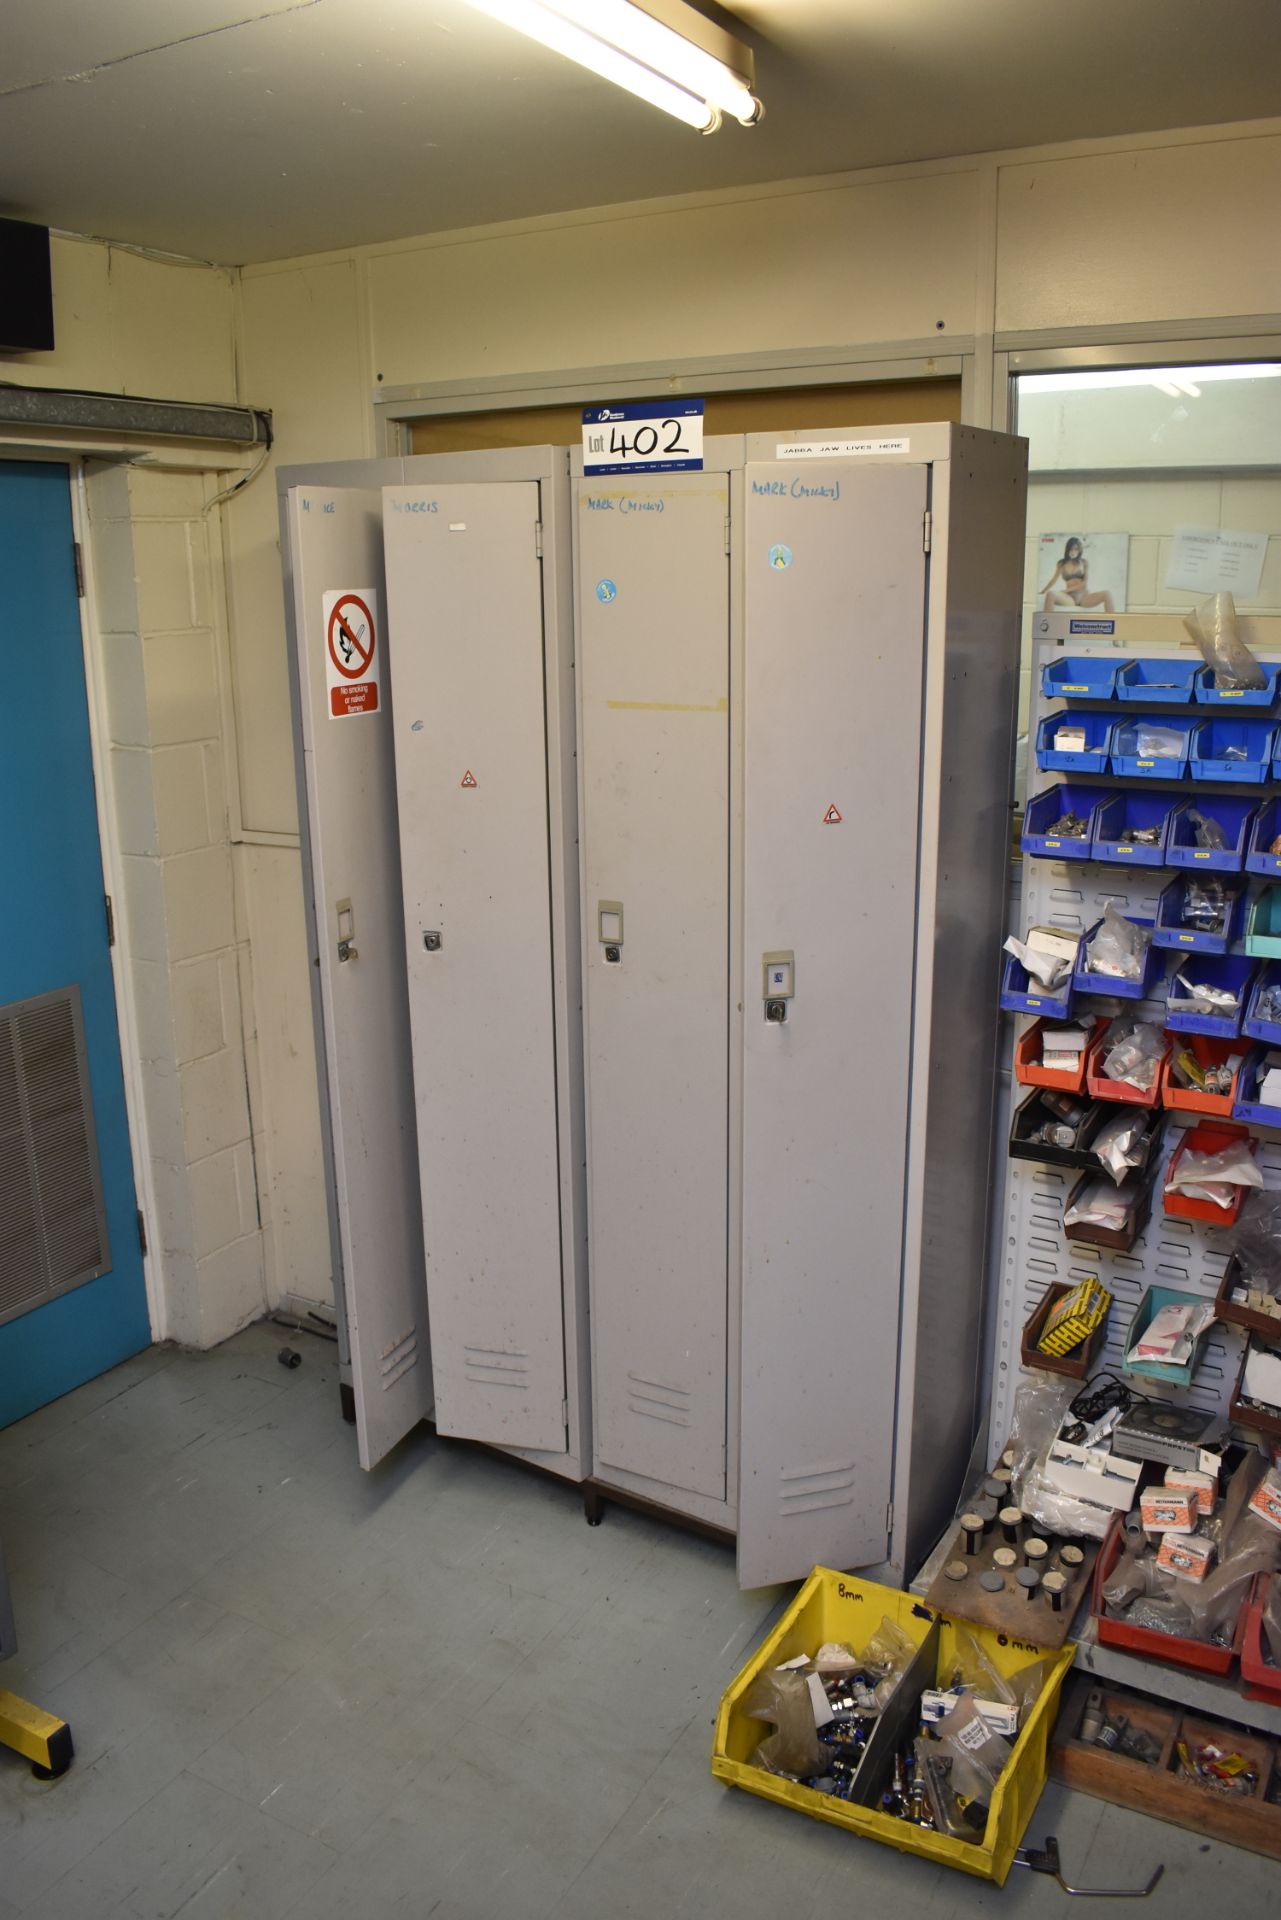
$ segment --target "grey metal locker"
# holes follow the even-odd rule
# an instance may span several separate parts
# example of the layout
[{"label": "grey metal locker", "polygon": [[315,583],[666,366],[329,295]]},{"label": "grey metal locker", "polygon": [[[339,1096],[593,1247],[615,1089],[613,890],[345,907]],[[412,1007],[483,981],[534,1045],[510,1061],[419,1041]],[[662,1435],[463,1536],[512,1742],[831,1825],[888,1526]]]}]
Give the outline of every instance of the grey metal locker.
[{"label": "grey metal locker", "polygon": [[[483,1436],[574,1480],[586,1471],[591,1433],[583,1256],[586,1235],[582,1163],[581,1052],[576,822],[567,455],[563,449],[535,448],[286,469],[278,476],[288,624],[294,670],[305,884],[313,945],[318,1063],[340,1335],[347,1338],[362,1465],[370,1466],[435,1407],[416,1132],[388,649],[380,654],[379,699],[372,712],[339,689],[338,702],[359,710],[329,722],[330,680],[346,680],[327,652],[326,597],[339,588],[377,583],[385,649],[387,618],[383,580],[382,486],[435,479],[450,487],[525,484],[538,499],[543,555],[539,581],[547,647],[545,828],[541,855],[562,911],[550,964],[555,1011],[556,1149],[560,1171],[564,1287],[556,1419],[550,1450],[495,1433]],[[338,904],[350,902],[349,960],[338,958]],[[349,545],[357,500],[362,546]],[[350,660],[360,687],[360,654]]]},{"label": "grey metal locker", "polygon": [[748,464],[744,481],[745,687],[744,944],[748,999],[744,1028],[743,1325],[740,1550],[744,1584],[761,1584],[819,1562],[850,1568],[886,1558],[897,1368],[915,939],[928,468],[919,465],[873,470],[809,461]]},{"label": "grey metal locker", "polygon": [[848,437],[848,458],[825,457],[840,433],[780,446],[776,436],[748,437],[744,554],[745,741],[742,1398],[739,1572],[743,1585],[795,1577],[815,1563],[884,1566],[899,1579],[915,1567],[950,1514],[976,1429],[998,1023],[994,949],[1007,880],[1026,474],[1025,443],[963,427],[915,426]]},{"label": "grey metal locker", "polygon": [[719,1515],[726,1500],[730,1007],[729,990],[730,672],[729,476],[709,471],[575,482],[576,516],[589,1208],[595,1476],[665,1499],[679,1493],[687,1510]]},{"label": "grey metal locker", "polygon": [[392,644],[397,676],[396,763],[429,1315],[432,1330],[437,1424],[440,1432],[549,1452],[567,1448],[558,1097],[574,1097],[557,1083],[553,950],[564,941],[550,874],[547,737],[539,488],[534,483],[444,485],[434,482],[385,490],[385,545]]},{"label": "grey metal locker", "polygon": [[[307,891],[312,905],[319,1073],[329,1150],[328,1187],[336,1285],[341,1275],[340,1316],[347,1335],[361,1464],[371,1468],[433,1408],[417,1180],[413,1087],[407,1043],[408,1013],[401,931],[400,880],[385,624],[381,496],[378,486],[327,484],[323,478],[294,485],[282,474],[283,524],[293,645],[294,695],[302,749],[298,761]],[[331,602],[349,592],[372,616],[373,676],[351,684],[378,686],[378,704],[366,711],[334,715],[330,683],[341,677],[329,653]],[[333,630],[340,657],[344,639],[340,609]]]}]

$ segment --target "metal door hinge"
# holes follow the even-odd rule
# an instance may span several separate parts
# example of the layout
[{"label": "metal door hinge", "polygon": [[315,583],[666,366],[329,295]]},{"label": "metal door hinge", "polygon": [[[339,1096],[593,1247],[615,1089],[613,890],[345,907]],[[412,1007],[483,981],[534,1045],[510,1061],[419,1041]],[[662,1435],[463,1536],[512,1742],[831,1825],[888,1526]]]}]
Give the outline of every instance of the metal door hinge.
[{"label": "metal door hinge", "polygon": [[894,1520],[894,1504],[891,1500],[887,1505],[886,1520],[886,1531],[888,1536],[892,1537]]},{"label": "metal door hinge", "polygon": [[111,895],[105,894],[104,900],[105,915],[108,947],[113,948],[116,943],[116,936],[113,901]]},{"label": "metal door hinge", "polygon": [[923,551],[928,554],[932,549],[932,510],[925,510],[923,518]]},{"label": "metal door hinge", "polygon": [[724,523],[724,550],[726,555],[730,555],[731,551],[731,521],[729,516],[726,516]]},{"label": "metal door hinge", "polygon": [[137,1208],[136,1215],[138,1237],[141,1254],[145,1257],[148,1252],[148,1244],[144,1214],[141,1208]]},{"label": "metal door hinge", "polygon": [[536,557],[541,559],[544,553],[543,542],[543,527],[541,521],[535,522],[535,545]]},{"label": "metal door hinge", "polygon": [[78,541],[73,541],[73,562],[75,575],[77,595],[82,600],[85,596],[85,580],[82,547]]},{"label": "metal door hinge", "polygon": [[568,1426],[568,1414],[569,1412],[567,1399],[562,1399],[561,1412],[561,1420],[562,1424],[567,1430]]}]

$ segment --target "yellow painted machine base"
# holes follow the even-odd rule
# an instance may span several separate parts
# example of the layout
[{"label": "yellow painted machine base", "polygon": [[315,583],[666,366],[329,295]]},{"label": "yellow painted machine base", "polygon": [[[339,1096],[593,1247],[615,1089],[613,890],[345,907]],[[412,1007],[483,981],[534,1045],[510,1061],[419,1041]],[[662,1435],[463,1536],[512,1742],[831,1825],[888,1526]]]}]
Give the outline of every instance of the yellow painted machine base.
[{"label": "yellow painted machine base", "polygon": [[38,1778],[55,1778],[66,1772],[73,1759],[73,1746],[70,1728],[66,1722],[5,1690],[0,1688],[0,1745],[7,1746],[30,1761]]}]

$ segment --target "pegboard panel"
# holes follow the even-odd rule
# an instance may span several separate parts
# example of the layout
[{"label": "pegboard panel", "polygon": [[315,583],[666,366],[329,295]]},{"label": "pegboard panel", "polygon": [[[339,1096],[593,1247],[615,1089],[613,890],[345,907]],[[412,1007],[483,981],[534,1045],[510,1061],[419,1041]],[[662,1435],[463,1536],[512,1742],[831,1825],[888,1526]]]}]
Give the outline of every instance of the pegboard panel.
[{"label": "pegboard panel", "polygon": [[[1004,1442],[1022,1369],[1020,1354],[1022,1329],[1047,1287],[1095,1273],[1114,1296],[1107,1343],[1097,1365],[1120,1370],[1130,1320],[1149,1285],[1162,1285],[1213,1299],[1228,1257],[1225,1230],[1164,1215],[1162,1202],[1165,1168],[1185,1126],[1198,1116],[1167,1113],[1162,1163],[1154,1184],[1152,1216],[1131,1253],[1121,1254],[1070,1241],[1063,1232],[1062,1212],[1079,1172],[1007,1158],[992,1385],[991,1445],[994,1453]],[[1173,876],[1172,870],[1026,857],[1022,862],[1018,931],[1046,923],[1081,933],[1100,918],[1109,900],[1119,912],[1153,919],[1160,890]],[[1221,1323],[1212,1330],[1203,1361],[1189,1389],[1143,1380],[1135,1382],[1144,1393],[1226,1413],[1240,1360],[1242,1335]],[[1065,706],[1040,694],[1041,666],[1062,651],[1045,642],[1037,648],[1028,747],[1028,796],[1061,779],[1134,791],[1140,782],[1040,772],[1035,763],[1035,736],[1041,719]],[[1093,1012],[1132,1011],[1162,1027],[1165,1019],[1164,981],[1156,998],[1141,1003],[1090,997],[1078,1000],[1075,1012],[1084,1020]],[[1281,1189],[1281,1133],[1254,1128],[1265,1185]],[[1111,654],[1123,658],[1170,649],[1073,645],[1076,654]],[[1173,792],[1196,793],[1198,782],[1164,783]],[[1032,1089],[1012,1085],[1012,1109]],[[1016,1039],[1032,1022],[1021,1017],[1013,1023]],[[1269,783],[1256,789],[1260,801],[1278,789]],[[1259,658],[1273,660],[1281,656],[1260,650]],[[1251,894],[1269,882],[1255,878]]]}]

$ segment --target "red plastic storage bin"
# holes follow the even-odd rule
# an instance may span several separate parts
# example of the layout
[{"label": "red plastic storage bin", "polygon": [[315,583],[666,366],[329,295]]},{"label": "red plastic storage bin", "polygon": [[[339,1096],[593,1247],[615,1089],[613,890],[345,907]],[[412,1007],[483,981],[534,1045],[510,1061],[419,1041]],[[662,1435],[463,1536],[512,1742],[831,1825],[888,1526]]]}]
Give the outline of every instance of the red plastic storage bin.
[{"label": "red plastic storage bin", "polygon": [[1178,1052],[1189,1050],[1203,1069],[1222,1066],[1234,1053],[1242,1062],[1249,1049],[1244,1041],[1218,1039],[1196,1034],[1180,1034],[1163,1062],[1160,1077],[1160,1095],[1163,1106],[1172,1110],[1187,1111],[1230,1120],[1240,1077],[1240,1066],[1234,1073],[1231,1089],[1227,1095],[1213,1095],[1179,1086],[1173,1079],[1174,1062]]},{"label": "red plastic storage bin", "polygon": [[1263,1612],[1274,1575],[1263,1574],[1256,1577],[1246,1604],[1240,1640],[1240,1663],[1242,1691],[1247,1698],[1281,1705],[1281,1670],[1267,1659],[1263,1633]]},{"label": "red plastic storage bin", "polygon": [[1243,1600],[1231,1647],[1224,1647],[1128,1625],[1123,1619],[1110,1617],[1105,1610],[1103,1587],[1121,1556],[1123,1541],[1119,1518],[1113,1523],[1100,1551],[1095,1570],[1092,1609],[1098,1641],[1102,1644],[1111,1645],[1173,1665],[1219,1675],[1230,1673],[1240,1645],[1248,1599]]},{"label": "red plastic storage bin", "polygon": [[1166,1052],[1159,1065],[1151,1089],[1144,1090],[1127,1083],[1109,1078],[1102,1070],[1101,1059],[1102,1046],[1110,1020],[1092,1042],[1086,1053],[1086,1089],[1093,1098],[1113,1102],[1139,1105],[1153,1109],[1160,1104],[1165,1065],[1169,1057],[1173,1036],[1166,1034]]},{"label": "red plastic storage bin", "polygon": [[1045,1027],[1072,1023],[1037,1021],[1022,1034],[1016,1044],[1015,1061],[1015,1077],[1018,1082],[1026,1085],[1043,1086],[1070,1094],[1080,1094],[1085,1090],[1086,1064],[1091,1046],[1108,1023],[1104,1018],[1095,1018],[1086,1048],[1082,1053],[1077,1071],[1069,1073],[1046,1069],[1040,1063]]},{"label": "red plastic storage bin", "polygon": [[[1205,1122],[1185,1130],[1182,1140],[1172,1153],[1166,1175],[1167,1182],[1185,1153],[1190,1150],[1206,1154],[1218,1151],[1233,1138],[1249,1139],[1248,1130],[1244,1126],[1225,1125],[1220,1122]],[[1164,1193],[1164,1210],[1169,1216],[1190,1219],[1222,1227],[1234,1224],[1248,1188],[1240,1187],[1234,1204],[1225,1209],[1211,1202],[1168,1192]],[[1251,1151],[1257,1156],[1258,1143],[1250,1140]]]}]

